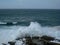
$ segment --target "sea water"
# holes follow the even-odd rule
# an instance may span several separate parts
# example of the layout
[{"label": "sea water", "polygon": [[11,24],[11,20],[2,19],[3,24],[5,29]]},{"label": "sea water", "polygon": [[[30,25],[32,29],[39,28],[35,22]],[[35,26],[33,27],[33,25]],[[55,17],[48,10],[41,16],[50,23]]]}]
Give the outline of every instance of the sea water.
[{"label": "sea water", "polygon": [[[40,37],[44,35],[50,36],[55,38],[56,39],[60,40],[60,10],[54,9],[0,9],[0,45],[2,45],[2,43],[6,43],[7,45],[8,41],[15,41],[16,38],[20,37],[24,37],[26,35],[30,35],[31,37],[36,36],[40,36]],[[18,42],[17,40],[16,45],[22,45],[23,42],[21,40],[19,44],[19,40]],[[53,41],[56,42],[58,41]],[[59,41],[58,43],[60,43]],[[8,23],[9,23],[9,24],[8,25]],[[12,23],[12,24],[11,25],[11,23]]]}]

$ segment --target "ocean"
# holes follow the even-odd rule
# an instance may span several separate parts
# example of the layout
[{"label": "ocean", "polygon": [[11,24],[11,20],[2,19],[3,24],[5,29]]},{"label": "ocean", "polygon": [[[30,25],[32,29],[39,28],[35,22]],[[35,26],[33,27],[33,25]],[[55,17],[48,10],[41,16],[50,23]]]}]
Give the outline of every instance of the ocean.
[{"label": "ocean", "polygon": [[[60,9],[0,9],[0,45],[2,45],[2,43],[7,43],[8,41],[12,41],[19,37],[24,37],[26,34],[32,36],[40,36],[45,35],[53,37],[60,40]],[[21,45],[21,43],[19,44],[15,44],[17,45]],[[55,42],[56,42],[56,41],[55,40]],[[58,42],[58,41],[57,40],[57,42]],[[17,41],[17,43],[18,43],[18,42]],[[59,41],[59,43],[60,43],[60,42]]]}]

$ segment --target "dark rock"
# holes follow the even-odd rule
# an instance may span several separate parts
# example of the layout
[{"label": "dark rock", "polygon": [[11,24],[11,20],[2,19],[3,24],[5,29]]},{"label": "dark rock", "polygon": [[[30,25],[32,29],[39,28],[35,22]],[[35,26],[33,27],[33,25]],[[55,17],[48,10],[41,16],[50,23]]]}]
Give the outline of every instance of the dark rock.
[{"label": "dark rock", "polygon": [[44,45],[60,45],[60,44],[51,42],[46,41],[45,40]]},{"label": "dark rock", "polygon": [[16,38],[16,40],[19,40],[23,38],[21,38]]},{"label": "dark rock", "polygon": [[8,44],[2,43],[2,45],[6,45]]},{"label": "dark rock", "polygon": [[32,37],[32,39],[39,39],[39,37],[35,36],[37,37]]},{"label": "dark rock", "polygon": [[25,37],[26,41],[26,45],[60,45],[60,44],[52,42],[49,41],[54,40],[56,39],[53,37],[48,36],[36,37],[32,37],[32,39],[29,35],[28,37]]},{"label": "dark rock", "polygon": [[42,36],[41,39],[48,41],[55,40],[55,38],[54,37],[46,36]]},{"label": "dark rock", "polygon": [[32,40],[30,36],[26,36],[28,37],[25,37],[26,41],[26,45],[33,45],[33,44]]},{"label": "dark rock", "polygon": [[31,38],[30,35],[27,34],[26,33],[24,38]]},{"label": "dark rock", "polygon": [[13,23],[11,22],[7,22],[6,26],[7,25],[13,25]]},{"label": "dark rock", "polygon": [[60,41],[59,39],[54,39],[57,40],[59,43]]},{"label": "dark rock", "polygon": [[10,45],[15,45],[16,42],[13,42],[12,41],[8,42]]}]

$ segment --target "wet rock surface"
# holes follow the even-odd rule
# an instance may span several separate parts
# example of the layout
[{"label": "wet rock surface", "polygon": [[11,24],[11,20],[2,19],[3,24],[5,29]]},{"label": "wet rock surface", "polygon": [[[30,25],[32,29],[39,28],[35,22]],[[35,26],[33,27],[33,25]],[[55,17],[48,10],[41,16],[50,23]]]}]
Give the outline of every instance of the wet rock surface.
[{"label": "wet rock surface", "polygon": [[[40,37],[36,36],[34,37],[26,36],[22,38],[18,38],[17,37],[16,42],[10,41],[7,43],[10,45],[16,45],[16,43],[19,39],[20,42],[21,39],[23,43],[21,44],[24,45],[22,44],[27,45],[60,45],[60,43],[50,42],[51,41],[55,40],[55,38],[53,37],[48,36],[44,36]],[[8,45],[3,43],[2,43],[2,45]]]},{"label": "wet rock surface", "polygon": [[16,42],[14,42],[10,41],[9,43],[8,41],[8,44],[13,45],[15,45]]}]

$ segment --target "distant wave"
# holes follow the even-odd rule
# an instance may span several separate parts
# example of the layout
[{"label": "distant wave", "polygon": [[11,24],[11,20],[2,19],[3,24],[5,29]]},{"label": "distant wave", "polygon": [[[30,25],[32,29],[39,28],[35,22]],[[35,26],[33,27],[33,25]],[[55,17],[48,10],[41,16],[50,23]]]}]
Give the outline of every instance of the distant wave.
[{"label": "distant wave", "polygon": [[6,24],[6,22],[0,22],[0,26],[2,24]]},{"label": "distant wave", "polygon": [[0,22],[0,25],[8,25],[6,26],[11,25],[19,25],[26,26],[30,25],[30,22]]},{"label": "distant wave", "polygon": [[22,19],[24,20],[16,21],[18,20],[14,21],[8,21],[2,22],[4,21],[1,22],[0,20],[0,25],[16,25],[29,26],[30,24],[30,22],[37,22],[43,26],[59,26],[60,25],[59,21],[50,20],[44,19],[32,19],[26,20],[28,19]]}]

